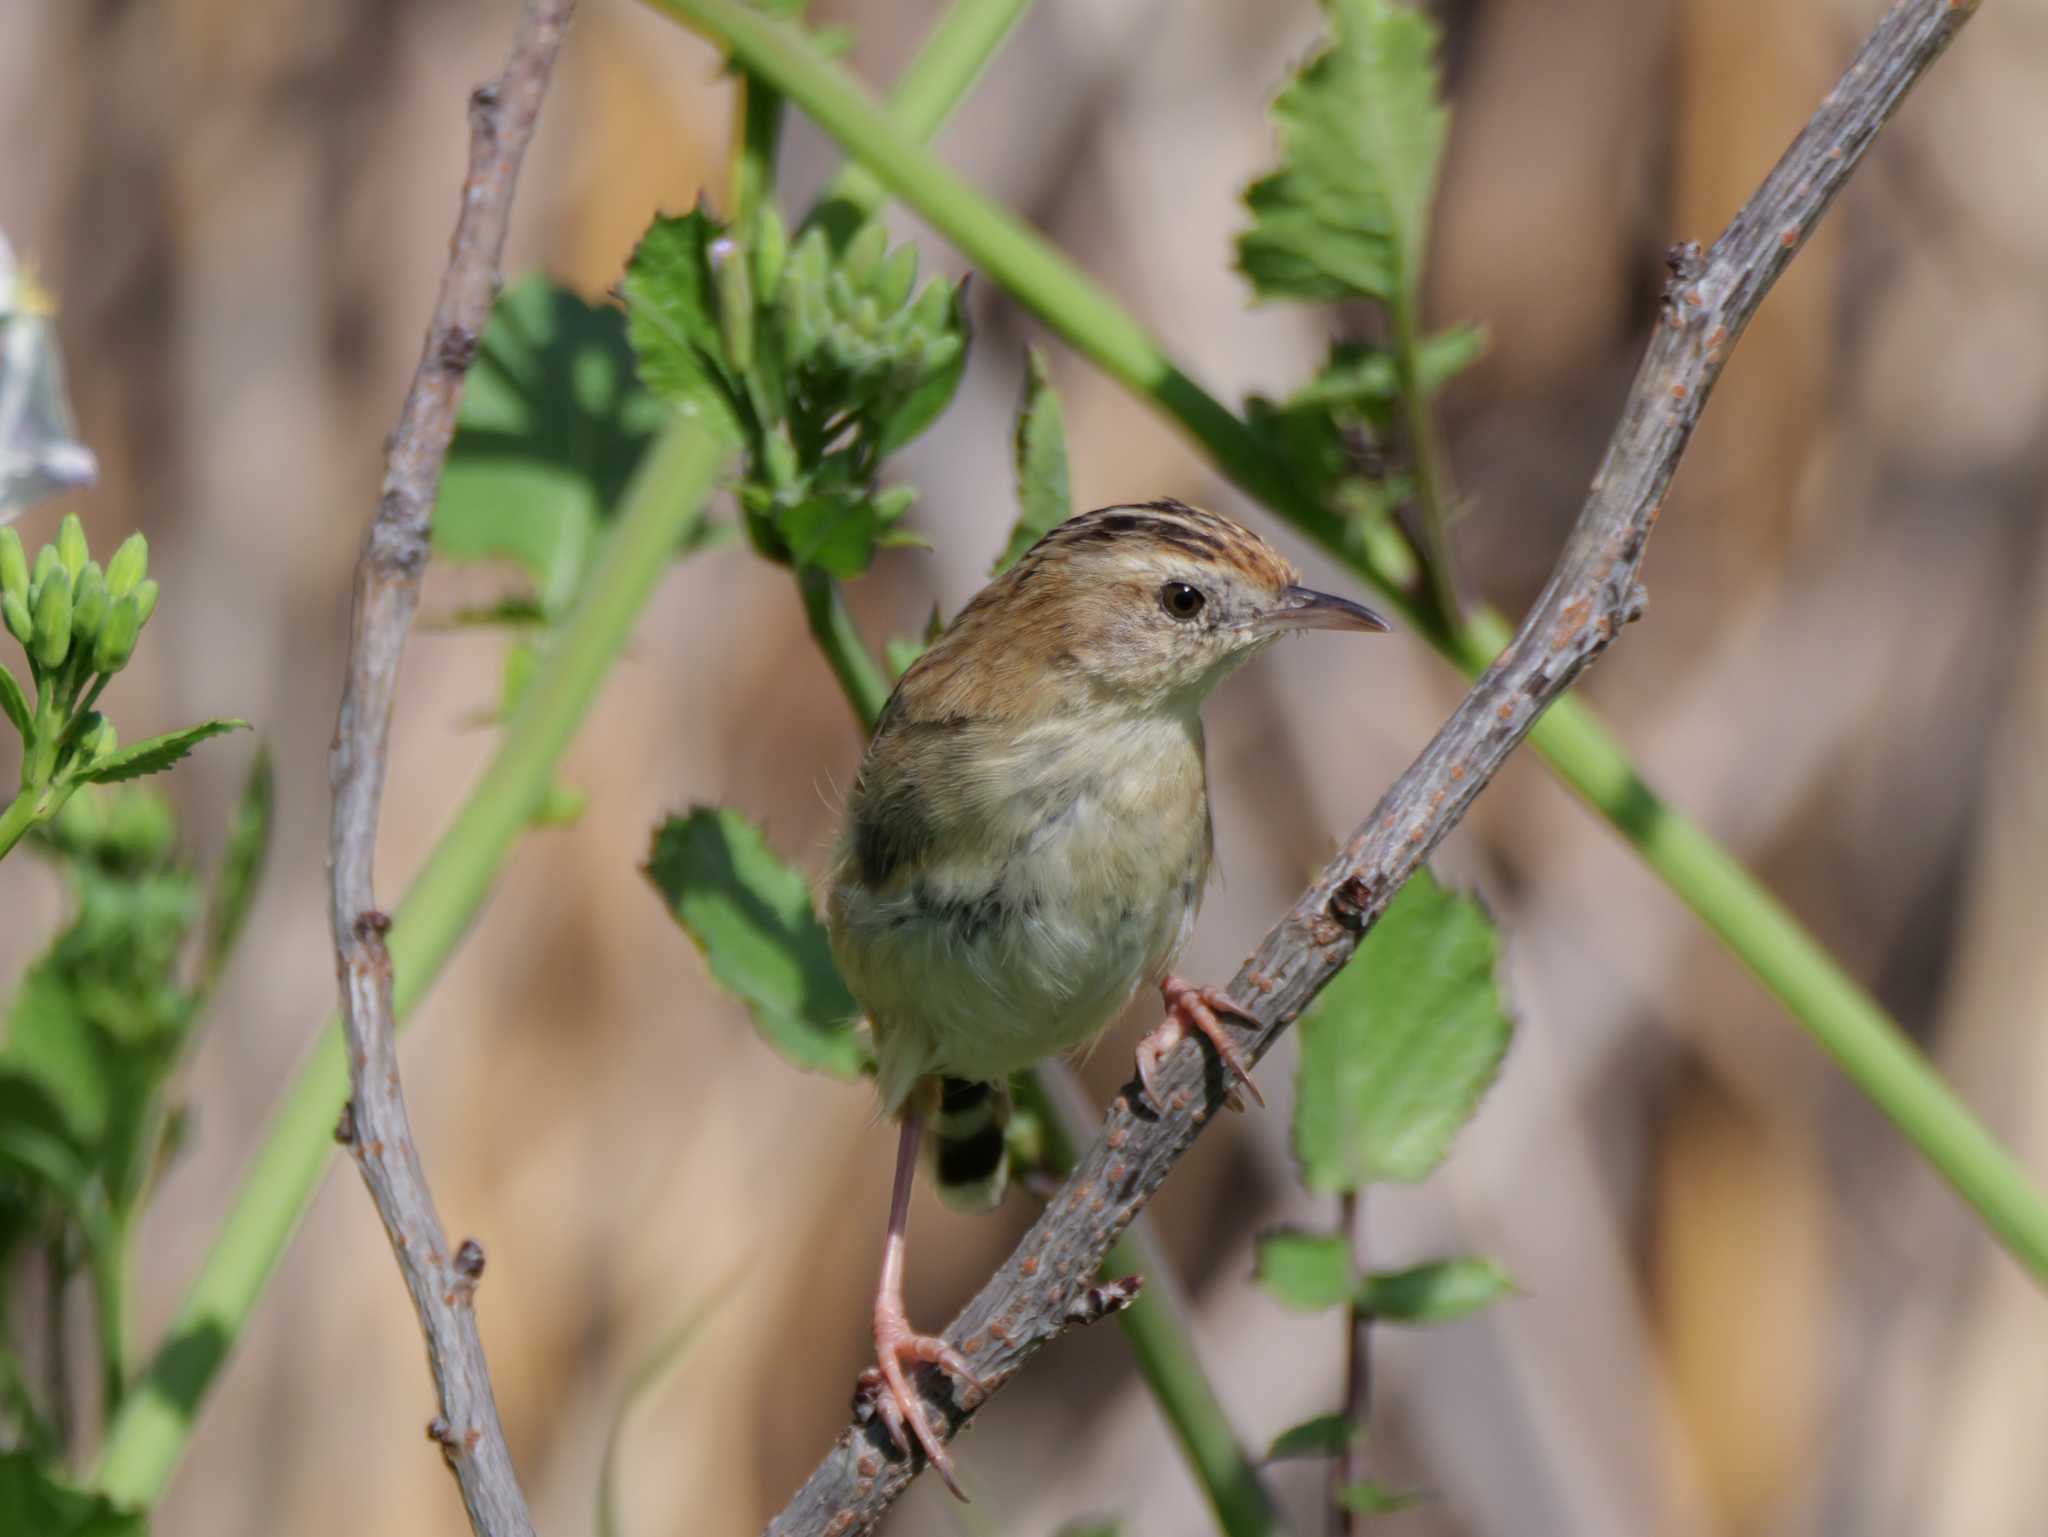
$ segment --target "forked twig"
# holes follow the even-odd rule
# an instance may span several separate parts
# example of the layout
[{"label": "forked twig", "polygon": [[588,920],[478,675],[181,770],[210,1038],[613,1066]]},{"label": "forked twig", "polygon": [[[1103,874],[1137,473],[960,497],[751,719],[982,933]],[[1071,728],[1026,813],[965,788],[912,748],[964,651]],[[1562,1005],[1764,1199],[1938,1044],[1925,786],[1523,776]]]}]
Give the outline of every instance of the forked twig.
[{"label": "forked twig", "polygon": [[472,1527],[479,1537],[531,1537],[533,1528],[506,1445],[471,1304],[484,1253],[474,1239],[448,1245],[412,1137],[398,1071],[390,954],[383,939],[390,922],[374,905],[373,860],[399,662],[415,611],[428,550],[430,514],[453,432],[464,379],[493,304],[514,186],[576,0],[529,0],[502,73],[471,96],[469,162],[450,252],[422,353],[392,438],[379,504],[356,570],[348,664],[330,762],[333,803],[330,837],[331,916],[353,1095],[336,1134],[349,1144],[387,1232],[420,1319],[440,1406],[429,1427],[456,1476]]},{"label": "forked twig", "polygon": [[[1905,95],[1976,9],[1975,0],[1903,0],[1882,20],[1786,154],[1710,249],[1674,247],[1665,304],[1593,487],[1549,581],[1510,645],[1475,684],[1426,749],[1253,953],[1227,990],[1259,1011],[1266,1024],[1237,1034],[1241,1051],[1260,1057],[1343,965],[1392,897],[1455,825],[1536,720],[1643,610],[1637,573],[1664,496],[1709,394],[1743,329]],[[1229,1091],[1207,1055],[1189,1047],[1161,1065],[1170,1112],[1155,1120],[1125,1094],[1040,1219],[946,1333],[993,1389],[1008,1381],[1031,1354],[1071,1325],[1070,1310],[1119,1232],[1157,1190]],[[884,1427],[854,1422],[769,1529],[770,1537],[847,1537],[870,1530],[923,1464],[899,1459]],[[955,1405],[944,1379],[927,1370],[920,1382],[936,1423],[950,1437],[973,1412]]]}]

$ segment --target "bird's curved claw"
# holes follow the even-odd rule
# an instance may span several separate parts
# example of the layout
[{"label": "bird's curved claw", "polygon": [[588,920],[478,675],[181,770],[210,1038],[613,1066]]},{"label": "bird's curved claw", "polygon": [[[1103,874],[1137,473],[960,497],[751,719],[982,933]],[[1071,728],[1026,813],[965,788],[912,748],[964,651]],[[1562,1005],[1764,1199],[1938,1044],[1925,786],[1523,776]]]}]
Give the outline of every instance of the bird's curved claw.
[{"label": "bird's curved claw", "polygon": [[[1193,1030],[1205,1037],[1215,1049],[1228,1075],[1262,1108],[1265,1102],[1251,1074],[1252,1070],[1218,1016],[1225,1013],[1257,1023],[1256,1017],[1215,986],[1198,986],[1170,974],[1159,983],[1167,1011],[1163,1022],[1140,1041],[1136,1054],[1137,1072],[1147,1098],[1162,1115],[1168,1107],[1155,1079],[1159,1062]],[[1234,1090],[1229,1103],[1241,1110],[1242,1103]]]}]

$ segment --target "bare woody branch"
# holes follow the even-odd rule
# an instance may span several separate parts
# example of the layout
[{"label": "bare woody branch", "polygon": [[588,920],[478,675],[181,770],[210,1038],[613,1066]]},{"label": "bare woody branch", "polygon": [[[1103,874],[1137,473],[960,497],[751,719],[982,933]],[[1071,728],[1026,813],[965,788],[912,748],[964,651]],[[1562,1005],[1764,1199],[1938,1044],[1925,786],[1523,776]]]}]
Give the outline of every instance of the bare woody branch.
[{"label": "bare woody branch", "polygon": [[471,97],[469,162],[450,252],[421,356],[390,444],[380,501],[356,570],[348,664],[330,763],[333,803],[330,837],[331,912],[353,1096],[336,1134],[350,1145],[387,1232],[420,1320],[440,1406],[428,1429],[454,1471],[473,1530],[489,1537],[531,1537],[533,1527],[505,1444],[471,1303],[484,1256],[474,1239],[451,1247],[439,1221],[409,1125],[398,1069],[391,964],[384,935],[390,924],[373,903],[373,860],[398,670],[428,556],[430,514],[454,429],[463,384],[498,288],[499,265],[517,178],[575,0],[528,0],[504,70]]},{"label": "bare woody branch", "polygon": [[[1228,989],[1268,1022],[1236,1032],[1241,1051],[1260,1057],[1345,963],[1399,888],[1452,829],[1536,720],[1644,609],[1637,573],[1662,500],[1714,384],[1747,323],[1906,94],[1976,8],[1974,0],[1904,0],[1885,17],[1779,163],[1710,249],[1674,247],[1665,304],[1592,490],[1545,589],[1508,647],[1287,915],[1266,935]],[[1162,1065],[1170,1113],[1154,1119],[1128,1093],[1114,1101],[1101,1133],[1017,1249],[946,1333],[993,1391],[1009,1380],[1029,1356],[1076,1321],[1073,1309],[1113,1242],[1192,1144],[1228,1092],[1209,1055],[1189,1045]],[[855,1421],[769,1529],[770,1537],[844,1537],[869,1531],[923,1465],[899,1459],[883,1426]],[[956,1407],[946,1378],[926,1367],[919,1379],[936,1424],[953,1435],[979,1405]]]}]

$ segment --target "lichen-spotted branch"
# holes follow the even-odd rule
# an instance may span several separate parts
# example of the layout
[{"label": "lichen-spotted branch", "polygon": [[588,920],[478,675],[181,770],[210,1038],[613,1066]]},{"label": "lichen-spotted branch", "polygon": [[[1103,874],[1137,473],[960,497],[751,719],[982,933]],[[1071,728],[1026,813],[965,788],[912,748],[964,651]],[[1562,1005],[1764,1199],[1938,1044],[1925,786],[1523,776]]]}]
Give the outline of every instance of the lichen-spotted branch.
[{"label": "lichen-spotted branch", "polygon": [[[1710,248],[1674,247],[1664,307],[1591,491],[1548,583],[1508,647],[1477,681],[1438,734],[1247,960],[1228,990],[1259,1012],[1264,1024],[1236,1032],[1241,1051],[1260,1057],[1344,964],[1393,896],[1460,819],[1537,719],[1644,609],[1637,573],[1667,488],[1713,387],[1744,328],[1901,100],[1977,7],[1963,0],[1903,0],[1878,25],[1839,82],[1770,174]],[[1128,1092],[1116,1100],[1097,1139],[1011,1256],[947,1331],[992,1391],[1007,1382],[1029,1356],[1076,1321],[1073,1309],[1117,1235],[1159,1187],[1229,1092],[1211,1057],[1187,1045],[1161,1067],[1169,1111],[1156,1119]],[[768,1530],[771,1537],[845,1537],[870,1530],[923,1465],[900,1458],[882,1425],[855,1421]],[[920,1380],[936,1423],[950,1437],[979,1405],[956,1405],[944,1378],[927,1369]]]},{"label": "lichen-spotted branch", "polygon": [[390,925],[373,900],[373,859],[399,663],[414,614],[429,546],[429,518],[452,436],[465,376],[491,309],[516,181],[575,0],[528,0],[503,72],[471,96],[469,160],[449,256],[421,356],[390,444],[380,500],[356,571],[348,663],[329,769],[334,795],[330,836],[331,915],[353,1096],[336,1134],[348,1143],[384,1225],[421,1322],[440,1408],[428,1427],[455,1474],[472,1527],[479,1537],[531,1537],[533,1529],[500,1424],[472,1306],[484,1252],[473,1239],[451,1247],[437,1215],[408,1121],[398,1068],[390,955],[383,937]]}]

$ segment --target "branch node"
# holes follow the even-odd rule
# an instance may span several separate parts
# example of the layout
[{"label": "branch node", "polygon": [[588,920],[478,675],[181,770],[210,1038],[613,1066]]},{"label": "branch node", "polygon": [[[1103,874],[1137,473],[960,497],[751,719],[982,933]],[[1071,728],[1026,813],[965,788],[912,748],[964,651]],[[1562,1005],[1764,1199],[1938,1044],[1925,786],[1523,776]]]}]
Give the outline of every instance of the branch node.
[{"label": "branch node", "polygon": [[356,1136],[355,1113],[355,1101],[352,1097],[345,1101],[333,1132],[334,1141],[344,1146],[353,1146]]},{"label": "branch node", "polygon": [[367,945],[380,942],[393,928],[393,920],[381,910],[367,909],[359,914],[353,926],[353,932],[358,940]]},{"label": "branch node", "polygon": [[1352,933],[1362,932],[1366,926],[1366,919],[1377,893],[1377,881],[1362,875],[1353,875],[1340,883],[1329,899],[1327,906],[1330,918]]},{"label": "branch node", "polygon": [[1085,1288],[1067,1307],[1065,1317],[1069,1323],[1079,1325],[1091,1324],[1122,1311],[1136,1301],[1142,1290],[1143,1276],[1134,1274],[1116,1280]]}]

